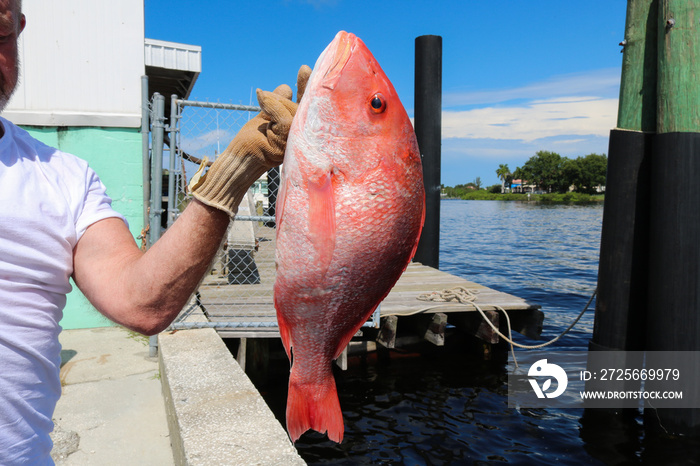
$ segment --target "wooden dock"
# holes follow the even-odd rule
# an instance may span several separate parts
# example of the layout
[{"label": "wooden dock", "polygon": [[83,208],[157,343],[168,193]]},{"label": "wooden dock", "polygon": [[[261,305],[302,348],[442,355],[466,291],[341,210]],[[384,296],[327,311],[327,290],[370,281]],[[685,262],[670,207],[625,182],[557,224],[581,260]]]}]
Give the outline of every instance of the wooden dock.
[{"label": "wooden dock", "polygon": [[[448,273],[413,262],[407,269],[381,305],[380,309],[381,325],[378,341],[386,346],[391,347],[401,321],[406,321],[427,340],[439,345],[444,342],[444,329],[448,324],[458,328],[488,343],[498,343],[501,339],[484,320],[476,307],[481,308],[489,319],[503,334],[507,335],[507,329],[501,310],[507,312],[512,329],[532,339],[538,339],[542,330],[544,315],[537,304],[530,303],[521,298],[486,287]],[[457,288],[473,291],[474,295],[473,304],[469,303],[430,301],[419,299],[431,294],[437,294]]]},{"label": "wooden dock", "polygon": [[[438,346],[444,344],[446,329],[454,329],[474,336],[486,343],[495,344],[501,340],[476,309],[476,305],[480,307],[491,321],[506,336],[508,329],[501,309],[508,313],[512,329],[532,339],[538,339],[541,332],[544,316],[539,306],[512,295],[494,290],[448,273],[412,262],[379,308],[379,317],[371,327],[364,327],[361,332],[371,336],[381,345],[392,349],[408,334],[414,342],[416,338],[429,340]],[[280,338],[273,301],[274,265],[274,247],[273,228],[260,227],[258,233],[260,237],[259,250],[254,259],[260,279],[257,284],[229,284],[228,276],[214,272],[206,277],[199,289],[198,306],[211,322],[227,323],[228,327],[216,329],[222,338]],[[455,288],[460,287],[477,293],[473,303],[444,302],[426,301],[418,298],[426,294]]]}]

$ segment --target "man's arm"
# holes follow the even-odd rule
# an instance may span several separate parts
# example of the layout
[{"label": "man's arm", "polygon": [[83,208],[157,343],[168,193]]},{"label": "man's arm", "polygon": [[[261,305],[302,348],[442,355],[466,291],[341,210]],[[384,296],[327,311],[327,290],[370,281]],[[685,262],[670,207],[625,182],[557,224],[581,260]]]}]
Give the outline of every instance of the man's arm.
[{"label": "man's arm", "polygon": [[229,222],[229,215],[221,210],[207,206],[193,199],[180,217],[145,254],[140,250],[123,221],[117,218],[108,218],[91,225],[83,235],[74,249],[74,270],[73,277],[76,284],[95,307],[109,319],[135,331],[149,335],[162,331],[176,317],[207,271],[221,243]]}]

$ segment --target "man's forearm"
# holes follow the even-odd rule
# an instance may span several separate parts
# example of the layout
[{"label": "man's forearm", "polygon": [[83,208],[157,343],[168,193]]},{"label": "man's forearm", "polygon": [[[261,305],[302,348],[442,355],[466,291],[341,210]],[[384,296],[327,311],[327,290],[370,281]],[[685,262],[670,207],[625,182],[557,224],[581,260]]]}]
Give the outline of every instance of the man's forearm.
[{"label": "man's forearm", "polygon": [[196,288],[209,268],[226,232],[230,219],[228,214],[220,210],[203,204],[196,199],[192,199],[189,205],[181,215],[157,242],[147,251],[138,263],[139,271],[134,275],[140,275],[149,279],[153,285],[152,296],[149,303],[159,314],[163,314],[163,325],[167,326],[176,317]]},{"label": "man's forearm", "polygon": [[117,219],[104,220],[89,227],[74,250],[74,281],[96,308],[107,317],[120,324],[144,334],[154,334],[166,328],[182,309],[210,266],[229,224],[229,216],[225,212],[205,205],[193,199],[178,219],[154,245],[145,253],[139,250],[123,222]]}]

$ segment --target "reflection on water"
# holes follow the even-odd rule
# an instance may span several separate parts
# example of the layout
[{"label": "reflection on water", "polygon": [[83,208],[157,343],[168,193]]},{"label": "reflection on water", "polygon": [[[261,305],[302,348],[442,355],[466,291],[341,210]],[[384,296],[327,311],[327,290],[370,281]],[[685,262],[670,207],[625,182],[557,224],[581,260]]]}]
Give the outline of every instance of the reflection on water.
[{"label": "reflection on water", "polygon": [[[505,363],[477,361],[469,357],[459,342],[447,338],[447,346],[441,349],[428,344],[414,350],[349,358],[349,370],[335,372],[346,429],[344,442],[339,446],[314,433],[305,434],[295,445],[308,464],[608,464],[698,464],[700,445],[694,440],[673,438],[657,433],[645,432],[642,414],[634,411],[625,422],[601,412],[585,413],[577,409],[508,409]],[[549,340],[565,329],[585,305],[596,287],[602,206],[546,206],[533,203],[487,201],[441,201],[440,269],[541,305],[546,315],[542,340]],[[282,358],[272,365],[267,383],[257,383],[271,407],[284,425],[288,363]],[[593,305],[573,330],[547,350],[585,350],[593,331]],[[516,339],[522,343],[536,344],[517,334]]]}]

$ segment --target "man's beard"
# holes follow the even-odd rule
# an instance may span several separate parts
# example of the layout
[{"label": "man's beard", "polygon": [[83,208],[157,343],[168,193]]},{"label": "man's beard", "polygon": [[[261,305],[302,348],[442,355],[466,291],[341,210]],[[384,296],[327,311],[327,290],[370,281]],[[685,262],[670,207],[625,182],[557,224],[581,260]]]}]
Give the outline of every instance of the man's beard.
[{"label": "man's beard", "polygon": [[[19,72],[20,66],[19,59],[17,56],[15,60],[14,79],[14,84],[7,81],[2,73],[0,73],[0,113],[2,113],[10,100],[16,88],[19,81]],[[11,86],[8,90],[7,88],[9,84]]]}]

